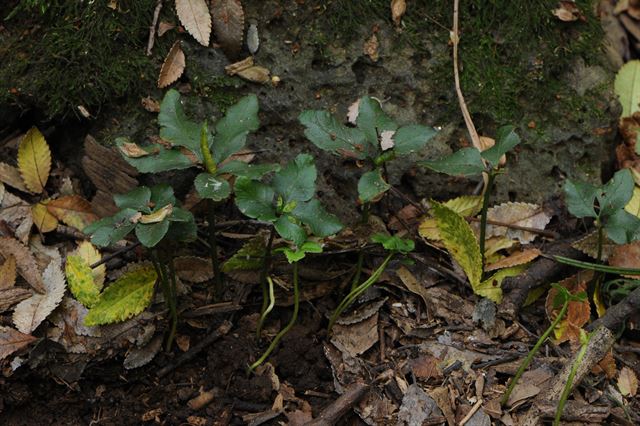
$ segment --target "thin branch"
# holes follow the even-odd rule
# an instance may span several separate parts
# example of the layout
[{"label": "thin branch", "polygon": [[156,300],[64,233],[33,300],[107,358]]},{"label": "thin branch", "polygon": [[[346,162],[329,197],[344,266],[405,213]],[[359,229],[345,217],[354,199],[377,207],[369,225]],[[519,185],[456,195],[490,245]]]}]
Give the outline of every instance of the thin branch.
[{"label": "thin branch", "polygon": [[153,20],[150,29],[147,47],[146,54],[147,56],[151,56],[151,52],[153,48],[155,40],[156,29],[159,16],[160,12],[162,8],[162,0],[158,0],[154,11]]}]

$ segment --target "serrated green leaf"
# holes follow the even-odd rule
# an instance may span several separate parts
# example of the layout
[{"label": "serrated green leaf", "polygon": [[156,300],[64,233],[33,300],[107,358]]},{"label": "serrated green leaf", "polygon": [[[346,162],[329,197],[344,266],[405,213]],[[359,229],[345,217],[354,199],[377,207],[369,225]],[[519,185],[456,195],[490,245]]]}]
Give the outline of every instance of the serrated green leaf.
[{"label": "serrated green leaf", "polygon": [[217,164],[221,162],[244,147],[246,143],[247,134],[258,129],[260,124],[258,116],[259,105],[257,97],[253,94],[245,96],[227,110],[225,116],[216,123],[216,134],[213,139],[212,150],[213,156]]},{"label": "serrated green leaf", "polygon": [[377,169],[364,173],[359,180],[357,186],[359,198],[362,203],[370,202],[375,200],[391,188],[391,186],[382,178],[381,170],[377,168]]},{"label": "serrated green leaf", "polygon": [[482,275],[482,258],[477,240],[471,228],[464,218],[445,206],[434,201],[432,209],[440,235],[445,246],[450,254],[460,265],[465,272],[474,291],[475,292],[480,283]]},{"label": "serrated green leaf", "polygon": [[494,275],[480,283],[474,290],[475,293],[481,296],[489,299],[498,304],[502,302],[503,293],[501,287],[502,282],[505,278],[518,276],[528,268],[528,265],[519,265],[512,267],[503,269],[495,273]]},{"label": "serrated green leaf", "polygon": [[640,61],[636,60],[628,62],[621,67],[616,76],[614,88],[615,92],[618,96],[623,109],[622,116],[625,117],[631,116],[632,114],[640,109],[639,105],[640,101]]},{"label": "serrated green leaf", "polygon": [[222,272],[228,273],[229,272],[242,270],[246,271],[251,270],[260,270],[263,265],[263,258],[266,250],[264,238],[262,236],[258,236],[249,240],[230,258],[222,265]]},{"label": "serrated green leaf", "polygon": [[160,222],[147,224],[138,223],[135,228],[135,232],[136,236],[142,245],[149,248],[154,247],[164,238],[168,231],[170,223],[166,217],[165,219]]},{"label": "serrated green leaf", "polygon": [[629,169],[624,169],[616,172],[612,178],[602,187],[602,191],[597,194],[597,198],[600,206],[600,216],[607,216],[615,213],[626,206],[632,196],[635,184],[633,178]]},{"label": "serrated green leaf", "polygon": [[305,136],[318,148],[340,154],[340,150],[348,151],[360,159],[366,158],[367,154],[364,149],[365,135],[360,129],[348,127],[339,122],[336,118],[327,111],[313,110],[308,110],[300,114],[298,118],[301,124],[305,126]]},{"label": "serrated green leaf", "polygon": [[290,161],[278,172],[274,176],[272,183],[273,187],[278,194],[282,196],[284,204],[294,201],[306,201],[312,198],[315,192],[315,183],[317,176],[317,171],[312,156],[308,154],[299,154],[294,160]]},{"label": "serrated green leaf", "polygon": [[175,145],[182,146],[190,150],[202,161],[202,155],[199,148],[201,127],[198,123],[191,121],[186,117],[180,98],[180,93],[171,88],[165,95],[161,104],[158,118],[158,122],[160,126],[160,137],[170,142]]},{"label": "serrated green leaf", "polygon": [[477,148],[470,147],[461,149],[451,155],[441,159],[424,161],[417,163],[423,166],[431,169],[435,171],[455,176],[471,176],[481,174],[485,169],[480,153]]},{"label": "serrated green leaf", "polygon": [[208,173],[201,173],[196,178],[194,182],[196,190],[201,198],[210,199],[217,202],[228,198],[231,192],[230,186],[226,179],[220,178]]},{"label": "serrated green leaf", "polygon": [[151,192],[150,201],[154,205],[153,209],[156,210],[169,204],[176,205],[177,201],[175,197],[173,188],[168,184],[162,183],[153,186],[150,188]]},{"label": "serrated green leaf", "polygon": [[235,202],[239,210],[245,215],[252,218],[267,221],[275,221],[277,218],[274,206],[274,201],[275,193],[272,187],[257,181],[242,177],[238,177],[234,185],[235,195]]},{"label": "serrated green leaf", "polygon": [[617,244],[626,244],[634,241],[640,238],[640,219],[636,216],[631,214],[624,210],[620,209],[606,218],[604,227],[608,237],[610,239]]},{"label": "serrated green leaf", "polygon": [[142,312],[145,308],[149,306],[152,300],[154,287],[157,277],[155,270],[150,266],[144,266],[126,273],[108,287],[101,295],[97,303],[90,309],[85,318],[85,325],[90,326],[102,325],[124,321]]},{"label": "serrated green leaf", "polygon": [[113,196],[114,202],[119,209],[133,209],[140,212],[147,213],[147,214],[151,212],[149,205],[151,198],[151,190],[145,186],[140,186],[124,194],[116,194]]},{"label": "serrated green leaf", "polygon": [[71,255],[66,258],[65,273],[70,291],[77,300],[85,306],[89,308],[93,306],[99,299],[101,287],[95,283],[92,271],[88,262],[80,256],[75,255]]},{"label": "serrated green leaf", "polygon": [[268,173],[280,170],[280,165],[271,163],[265,164],[250,164],[240,161],[234,160],[220,166],[217,172],[218,175],[227,173],[236,176],[240,176],[252,179],[259,179],[264,175]]},{"label": "serrated green leaf", "polygon": [[425,146],[437,132],[434,128],[418,125],[407,125],[399,128],[393,136],[394,146],[394,150],[398,156],[401,156],[417,152]]},{"label": "serrated green leaf", "polygon": [[389,251],[401,253],[405,254],[410,252],[414,250],[415,246],[414,240],[407,239],[403,239],[399,237],[394,235],[392,236],[381,233],[377,233],[371,237],[371,241],[377,243],[382,244],[385,249]]},{"label": "serrated green leaf", "polygon": [[322,253],[322,246],[314,241],[306,241],[300,247],[295,250],[288,247],[281,248],[283,253],[284,253],[286,258],[289,263],[295,263],[305,258],[307,253]]},{"label": "serrated green leaf", "polygon": [[600,191],[600,189],[588,183],[567,179],[564,186],[565,197],[565,201],[568,209],[571,214],[578,218],[587,217],[598,217],[594,207],[594,204],[596,197]]},{"label": "serrated green leaf", "polygon": [[[123,156],[122,158],[129,164],[142,173],[157,173],[165,171],[185,169],[194,166],[194,162],[177,149],[168,149],[159,145],[153,147],[153,153],[149,155],[140,157],[131,157]],[[131,142],[126,138],[116,138],[116,145],[119,147]],[[140,147],[143,149],[148,150],[148,147]]]},{"label": "serrated green leaf", "polygon": [[393,131],[398,128],[397,124],[389,117],[383,111],[379,102],[371,97],[365,96],[359,100],[358,115],[356,119],[356,124],[359,129],[363,131],[366,139],[373,148],[377,151],[379,148],[378,136],[384,131],[390,130]]},{"label": "serrated green leaf", "polygon": [[104,218],[91,224],[83,230],[84,234],[91,235],[91,241],[94,245],[102,247],[108,246],[116,242],[121,240],[135,228],[135,224],[129,219],[139,212],[133,209],[127,208],[110,217]]},{"label": "serrated green leaf", "polygon": [[285,239],[293,242],[296,246],[300,247],[307,239],[307,235],[303,227],[295,222],[295,220],[290,214],[286,214],[279,217],[274,224],[274,226],[279,235]]},{"label": "serrated green leaf", "polygon": [[313,199],[307,202],[298,202],[291,214],[310,227],[313,235],[321,237],[337,234],[343,227],[338,218],[324,209],[319,200]]},{"label": "serrated green leaf", "polygon": [[496,135],[494,146],[486,150],[481,153],[482,158],[489,162],[493,167],[497,167],[501,157],[520,143],[520,137],[515,132],[515,126],[504,126],[499,128]]}]

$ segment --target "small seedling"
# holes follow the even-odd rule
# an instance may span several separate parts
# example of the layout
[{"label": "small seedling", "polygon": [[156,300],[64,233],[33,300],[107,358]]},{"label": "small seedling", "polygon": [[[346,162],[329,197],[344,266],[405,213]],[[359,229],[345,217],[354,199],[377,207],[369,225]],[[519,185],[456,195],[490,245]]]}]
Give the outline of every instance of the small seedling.
[{"label": "small seedling", "polygon": [[189,212],[177,206],[177,202],[172,188],[165,183],[149,188],[145,186],[138,187],[127,193],[114,196],[114,201],[120,211],[113,216],[99,220],[84,229],[84,233],[91,235],[91,243],[101,247],[109,246],[126,237],[130,232],[134,231],[137,238],[143,246],[147,247],[161,284],[166,304],[169,308],[171,317],[171,327],[167,342],[167,348],[171,346],[177,327],[177,314],[176,275],[174,270],[171,243],[178,242],[186,242],[195,240],[197,231],[193,215]]},{"label": "small seedling", "polygon": [[336,321],[343,312],[348,307],[362,294],[375,283],[376,283],[393,257],[399,254],[406,254],[413,250],[415,246],[413,240],[403,239],[396,236],[390,236],[382,234],[376,234],[371,237],[373,242],[381,244],[388,253],[383,261],[367,280],[354,288],[350,292],[342,301],[334,311],[330,318],[328,329],[330,331]]},{"label": "small seedling", "polygon": [[420,164],[435,171],[452,175],[472,176],[483,174],[487,176],[483,199],[481,214],[479,246],[483,266],[485,253],[485,239],[487,223],[487,212],[496,176],[501,173],[501,158],[521,142],[513,126],[504,126],[498,129],[495,140],[495,145],[481,152],[474,147],[463,148],[449,156],[441,159],[420,162]]},{"label": "small seedling", "polygon": [[587,300],[587,296],[585,292],[581,292],[575,295],[571,294],[565,287],[557,284],[552,284],[552,287],[556,289],[557,293],[553,301],[553,306],[556,310],[560,306],[560,310],[549,327],[538,340],[532,349],[519,367],[514,377],[510,382],[506,391],[501,400],[501,405],[505,406],[510,396],[518,381],[542,345],[562,320],[568,310],[569,302],[574,301],[579,302],[583,302]]}]

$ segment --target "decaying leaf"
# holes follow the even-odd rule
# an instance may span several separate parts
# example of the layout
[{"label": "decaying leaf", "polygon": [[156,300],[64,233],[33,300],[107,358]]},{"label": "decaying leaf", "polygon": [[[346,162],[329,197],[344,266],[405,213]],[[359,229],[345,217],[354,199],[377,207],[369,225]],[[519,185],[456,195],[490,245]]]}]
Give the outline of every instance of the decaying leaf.
[{"label": "decaying leaf", "polygon": [[378,330],[378,313],[376,312],[371,316],[354,324],[344,325],[336,323],[333,327],[331,341],[340,351],[349,355],[355,357],[363,353],[373,346],[377,342],[379,337]]},{"label": "decaying leaf", "polygon": [[9,229],[18,240],[25,244],[28,242],[29,237],[33,223],[30,204],[9,192],[5,191],[0,204],[0,219]]},{"label": "decaying leaf", "polygon": [[36,338],[28,334],[22,333],[10,327],[0,326],[0,360],[23,348],[35,340]]},{"label": "decaying leaf", "polygon": [[177,15],[185,29],[201,44],[206,47],[208,46],[211,32],[211,16],[205,0],[176,0],[175,3]]},{"label": "decaying leaf", "polygon": [[6,259],[12,255],[15,259],[18,273],[26,280],[33,289],[40,293],[44,293],[46,292],[42,277],[34,257],[27,247],[20,242],[10,237],[0,237],[0,255]]},{"label": "decaying leaf", "polygon": [[0,163],[0,181],[10,186],[23,192],[29,192],[25,185],[19,170],[11,165],[1,162]]},{"label": "decaying leaf", "polygon": [[[615,246],[608,260],[608,261],[611,266],[627,268],[640,268],[640,241],[634,241],[633,243]],[[624,275],[625,277],[639,279],[640,275]]]},{"label": "decaying leaf", "polygon": [[146,111],[154,113],[158,113],[160,110],[160,102],[150,96],[148,96],[141,99],[141,103],[143,107]]},{"label": "decaying leaf", "polygon": [[489,265],[485,269],[485,271],[491,271],[510,267],[525,264],[531,261],[540,256],[541,252],[538,248],[533,248],[516,252],[510,255],[509,256]]},{"label": "decaying leaf", "polygon": [[33,205],[31,209],[32,216],[33,222],[41,233],[45,233],[53,231],[57,228],[58,224],[58,219],[48,211],[46,204],[48,204],[48,201],[43,201]]},{"label": "decaying leaf", "polygon": [[24,300],[17,305],[13,314],[13,322],[17,329],[22,332],[28,334],[35,330],[60,303],[64,295],[66,287],[64,275],[62,271],[60,263],[56,261],[52,261],[43,273],[42,277],[45,289],[45,294],[35,294],[28,299]]},{"label": "decaying leaf", "polygon": [[[575,345],[579,345],[580,339],[580,329],[588,322],[590,315],[590,304],[588,300],[583,301],[570,301],[564,319],[562,319],[554,331],[554,335],[559,343],[569,340]],[[582,271],[558,283],[567,289],[569,293],[576,295],[587,290],[587,284],[593,277],[593,271]],[[548,318],[552,322],[556,317],[562,307],[554,307],[554,301],[558,292],[555,288],[551,288],[548,293],[545,306]]]},{"label": "decaying leaf", "polygon": [[213,20],[213,28],[218,42],[227,57],[233,58],[241,51],[244,33],[244,12],[240,0],[212,0],[210,5],[211,13]]},{"label": "decaying leaf", "polygon": [[[464,217],[473,216],[480,212],[482,204],[482,196],[462,196],[444,202],[443,205],[452,210],[456,213]],[[433,241],[440,241],[441,238],[436,225],[435,219],[431,218],[427,218],[419,225],[419,235]]]},{"label": "decaying leaf", "polygon": [[406,12],[406,0],[392,0],[390,5],[391,9],[391,13],[392,19],[395,25],[399,26],[402,18]]},{"label": "decaying leaf", "polygon": [[605,373],[606,378],[610,380],[614,378],[618,373],[615,360],[613,356],[612,351],[608,351],[599,363],[592,368],[592,373],[597,374]]},{"label": "decaying leaf", "polygon": [[271,78],[269,69],[261,66],[256,65],[237,72],[237,75],[246,80],[257,83],[264,84],[271,82]]},{"label": "decaying leaf", "polygon": [[163,339],[162,334],[158,334],[149,342],[144,346],[131,349],[127,354],[123,363],[125,369],[132,369],[141,367],[149,363],[159,352],[162,346]]},{"label": "decaying leaf", "polygon": [[617,382],[617,385],[622,395],[627,396],[633,397],[636,395],[638,387],[638,380],[633,370],[626,366],[621,369]]},{"label": "decaying leaf", "polygon": [[370,38],[366,40],[363,46],[363,53],[370,58],[373,62],[377,62],[379,59],[379,51],[378,53],[379,46],[378,37],[374,32]]},{"label": "decaying leaf", "polygon": [[441,379],[443,376],[441,364],[442,364],[442,360],[430,355],[422,355],[417,358],[411,359],[409,365],[416,377],[424,380],[433,379]]},{"label": "decaying leaf", "polygon": [[87,226],[97,220],[99,218],[92,211],[91,204],[83,198],[77,195],[68,195],[51,201],[47,204],[47,208],[51,214],[58,218],[62,222],[79,230],[83,230]]},{"label": "decaying leaf", "polygon": [[[84,241],[79,244],[77,249],[71,254],[77,255],[84,259],[89,265],[91,265],[101,260],[101,255],[98,249],[88,241]],[[106,266],[103,264],[91,269],[95,285],[101,288],[103,286],[106,274]]]},{"label": "decaying leaf", "polygon": [[429,296],[429,292],[416,278],[406,267],[401,266],[396,270],[396,274],[407,288],[411,292],[420,296],[424,302],[425,306],[427,309],[431,308],[431,304]]},{"label": "decaying leaf", "polygon": [[13,255],[9,255],[4,262],[0,268],[0,290],[7,289],[13,287],[15,283],[17,273],[16,266],[16,260]]},{"label": "decaying leaf", "polygon": [[249,25],[247,32],[247,45],[249,52],[253,55],[255,55],[259,49],[260,43],[257,25],[253,23]]},{"label": "decaying leaf", "polygon": [[174,259],[174,264],[177,275],[182,280],[195,283],[201,283],[209,280],[213,278],[213,275],[211,259],[191,256],[184,256],[182,257],[178,257]]},{"label": "decaying leaf", "polygon": [[169,204],[152,213],[140,216],[137,222],[145,224],[149,224],[161,222],[168,216],[172,214],[173,208],[173,204]]},{"label": "decaying leaf", "polygon": [[254,66],[254,59],[251,55],[249,57],[226,66],[225,71],[228,75],[232,76],[236,74],[241,71]]},{"label": "decaying leaf", "polygon": [[503,295],[501,285],[503,280],[508,277],[514,277],[519,275],[526,270],[527,266],[525,265],[519,265],[500,270],[490,277],[480,283],[475,290],[476,294],[489,299],[498,304],[502,302]]},{"label": "decaying leaf", "polygon": [[47,182],[51,168],[51,153],[48,145],[44,137],[36,127],[32,127],[24,136],[20,143],[18,151],[18,167],[23,179],[25,185],[28,190],[35,193],[42,193]]},{"label": "decaying leaf", "polygon": [[[577,241],[572,244],[572,247],[593,258],[596,259],[597,255],[597,244],[598,238],[597,231],[593,231],[586,236]],[[617,245],[613,242],[605,235],[602,247],[602,260],[607,261],[610,256]]]},{"label": "decaying leaf", "polygon": [[[519,202],[509,202],[493,207],[488,210],[488,219],[507,224],[543,230],[551,219],[538,205]],[[502,226],[497,226],[487,225],[487,237],[498,236],[505,236],[511,239],[516,239],[522,244],[528,244],[536,238],[536,234]]]},{"label": "decaying leaf", "polygon": [[161,37],[167,32],[175,28],[175,25],[172,23],[164,21],[159,21],[157,33],[159,37]]},{"label": "decaying leaf", "polygon": [[380,136],[380,146],[383,151],[385,151],[394,147],[395,141],[394,143],[393,136],[395,135],[395,131],[389,130],[385,131],[383,131]]},{"label": "decaying leaf", "polygon": [[178,80],[183,73],[185,68],[186,62],[185,56],[181,48],[180,41],[178,40],[173,44],[166,57],[161,68],[157,84],[159,88],[165,88]]},{"label": "decaying leaf", "polygon": [[130,142],[126,142],[122,144],[118,147],[124,156],[131,158],[138,158],[146,156],[151,155],[158,152],[158,149],[154,152],[153,150],[149,151],[145,150],[135,143]]},{"label": "decaying leaf", "polygon": [[99,298],[101,287],[94,282],[92,271],[88,262],[80,256],[74,255],[69,255],[66,260],[65,273],[70,290],[76,299],[85,306],[89,308],[96,304]]},{"label": "decaying leaf", "polygon": [[558,7],[552,11],[553,15],[563,22],[571,22],[575,21],[579,19],[584,20],[586,19],[579,9],[575,2],[572,0],[564,0],[560,1]]}]

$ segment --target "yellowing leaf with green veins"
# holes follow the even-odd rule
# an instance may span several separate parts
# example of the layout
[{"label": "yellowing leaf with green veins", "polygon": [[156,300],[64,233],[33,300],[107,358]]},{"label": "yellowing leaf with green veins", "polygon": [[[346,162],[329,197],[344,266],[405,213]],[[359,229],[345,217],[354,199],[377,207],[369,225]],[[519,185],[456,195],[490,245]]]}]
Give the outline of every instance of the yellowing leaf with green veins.
[{"label": "yellowing leaf with green veins", "polygon": [[34,193],[42,193],[48,179],[51,168],[51,153],[43,135],[36,127],[32,127],[25,135],[21,141],[18,150],[18,167],[26,187],[30,191]]},{"label": "yellowing leaf with green veins", "polygon": [[140,267],[127,272],[105,289],[101,295],[99,300],[89,311],[85,319],[85,325],[90,326],[103,325],[126,320],[142,312],[151,303],[153,295],[155,283],[157,279],[157,275],[152,266],[144,265]]},{"label": "yellowing leaf with green veins", "polygon": [[[101,260],[101,255],[97,248],[88,241],[84,241],[79,244],[77,249],[72,254],[79,256],[85,260],[90,265],[91,265]],[[92,273],[94,282],[101,290],[105,281],[106,271],[106,266],[102,264],[92,269]]]},{"label": "yellowing leaf with green veins", "polygon": [[[464,217],[470,216],[474,216],[479,213],[482,207],[482,196],[462,196],[447,201],[442,204],[460,215]],[[435,219],[431,218],[425,218],[419,226],[419,235],[433,241],[440,241],[441,239],[436,223]]]},{"label": "yellowing leaf with green veins", "polygon": [[141,223],[146,224],[162,222],[165,218],[171,214],[173,210],[172,203],[165,206],[150,214],[142,215],[137,222]]},{"label": "yellowing leaf with green veins", "polygon": [[47,202],[40,202],[31,206],[31,210],[33,221],[36,226],[41,233],[45,233],[53,231],[57,228],[58,224],[58,219],[48,211],[47,206],[46,207]]},{"label": "yellowing leaf with green veins", "polygon": [[501,250],[510,248],[516,243],[515,241],[505,237],[492,237],[485,240],[485,257],[489,257]]},{"label": "yellowing leaf with green veins", "polygon": [[46,205],[49,212],[61,221],[66,224],[81,230],[98,219],[98,218],[92,211],[91,204],[83,198],[77,195],[72,195],[68,196],[64,196],[51,201]]},{"label": "yellowing leaf with green veins", "polygon": [[449,208],[437,202],[433,202],[432,212],[435,218],[439,233],[446,248],[454,260],[458,262],[466,274],[472,287],[475,291],[480,283],[482,274],[482,260],[478,243],[472,230],[464,218]]},{"label": "yellowing leaf with green veins", "polygon": [[474,290],[476,294],[487,298],[496,303],[501,303],[503,295],[501,287],[502,282],[505,278],[510,277],[518,276],[527,269],[527,265],[519,265],[510,268],[502,269],[489,278],[482,282]]},{"label": "yellowing leaf with green veins", "polygon": [[100,289],[94,282],[92,271],[89,264],[82,257],[75,255],[71,255],[67,257],[65,269],[65,273],[68,285],[72,293],[77,300],[85,306],[89,308],[96,304],[99,299]]}]

